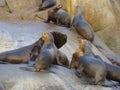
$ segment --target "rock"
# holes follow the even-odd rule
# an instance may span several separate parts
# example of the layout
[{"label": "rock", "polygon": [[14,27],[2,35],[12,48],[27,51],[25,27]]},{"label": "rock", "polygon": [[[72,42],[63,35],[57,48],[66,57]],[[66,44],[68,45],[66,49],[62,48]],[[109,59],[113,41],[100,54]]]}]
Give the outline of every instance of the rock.
[{"label": "rock", "polygon": [[[119,87],[112,88],[108,87],[95,86],[84,84],[88,82],[85,82],[85,79],[86,80],[90,81],[84,77],[80,79],[81,78],[76,77],[75,73],[74,75],[74,70],[72,70],[65,68],[61,66],[52,66],[49,70],[42,72],[32,72],[28,70],[31,69],[31,68],[26,65],[20,65],[4,64],[0,64],[0,90],[41,90],[78,90],[82,89],[87,90],[98,90],[115,89],[120,89]],[[12,35],[13,44],[17,42],[16,46],[19,47],[21,47],[32,43],[38,39],[43,31],[58,31],[64,33],[68,35],[68,40],[66,44],[59,50],[63,52],[68,56],[69,61],[71,61],[72,55],[78,47],[77,41],[77,37],[80,36],[74,31],[69,31],[68,28],[62,27],[57,26],[53,24],[48,24],[40,22],[35,22],[31,21],[27,22],[23,21],[25,22],[10,22],[0,23],[0,29],[3,29],[10,33],[6,35]],[[92,47],[92,51],[96,54],[101,56],[105,61],[105,62],[109,62],[93,45]],[[0,47],[1,48],[5,47],[5,45],[4,45]],[[16,48],[12,45],[9,46],[14,48]],[[29,69],[24,69],[27,67]],[[21,41],[22,40],[24,41]]]},{"label": "rock", "polygon": [[87,85],[83,84],[81,84],[80,80],[74,73],[74,71],[60,66],[52,66],[49,70],[42,72],[31,72],[24,69],[28,65],[13,65],[7,64],[9,65],[0,65],[0,83],[0,89],[3,90],[34,90],[82,90],[80,89],[89,90],[100,90],[113,89],[111,88],[101,87],[96,85],[96,86]]},{"label": "rock", "polygon": [[113,51],[120,56],[120,38],[119,40],[120,36],[120,28],[116,29],[114,29],[106,30],[98,31],[97,34],[101,39],[103,41],[104,41],[107,46]]},{"label": "rock", "polygon": [[6,2],[9,8],[12,13],[17,13],[24,12],[28,10],[32,9],[39,5],[41,2],[41,0],[31,0],[33,1],[29,0],[6,0]]},{"label": "rock", "polygon": [[5,0],[0,0],[0,7],[3,6],[7,5],[6,4]]},{"label": "rock", "polygon": [[[0,52],[7,50],[10,50],[14,48],[15,46],[13,43],[12,34],[11,36],[9,32],[4,30],[0,30],[0,40],[1,44],[0,42],[0,47],[2,47],[0,50]],[[12,47],[11,48],[11,46],[12,46]]]},{"label": "rock", "polygon": [[[120,0],[102,0],[98,1],[94,0],[84,0],[86,1],[80,0],[58,0],[58,4],[60,1],[62,5],[63,3],[64,9],[66,9],[72,17],[73,18],[75,14],[76,10],[75,6],[76,7],[78,5],[82,6],[84,10],[84,14],[85,18],[92,26],[95,31],[102,30],[110,29],[113,28],[117,28],[118,26],[118,24],[116,20],[116,16],[113,9],[113,6],[116,6],[116,4],[117,4],[117,8],[119,8],[120,3],[118,2],[118,3],[115,1],[119,1]],[[111,1],[115,2],[117,3],[115,4],[113,4]],[[120,12],[120,11],[116,11],[116,12]]]}]

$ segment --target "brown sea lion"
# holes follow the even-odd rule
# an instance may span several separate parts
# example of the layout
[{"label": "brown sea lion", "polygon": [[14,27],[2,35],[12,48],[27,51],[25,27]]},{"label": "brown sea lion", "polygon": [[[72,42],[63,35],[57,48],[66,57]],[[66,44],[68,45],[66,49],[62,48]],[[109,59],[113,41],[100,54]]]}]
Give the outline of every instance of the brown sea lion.
[{"label": "brown sea lion", "polygon": [[94,38],[94,32],[92,28],[88,22],[86,21],[85,20],[83,16],[83,9],[79,6],[76,7],[77,11],[76,13],[78,13],[74,16],[71,27],[75,29],[82,37],[92,42]]},{"label": "brown sea lion", "polygon": [[80,39],[82,40],[79,40],[79,47],[74,54],[73,53],[71,64],[70,62],[70,67],[73,68],[77,69],[79,65],[80,58],[84,56],[86,54],[88,54],[88,56],[89,54],[88,59],[94,58],[93,59],[102,61],[103,62],[104,62],[105,65],[107,70],[106,71],[107,75],[106,76],[107,79],[112,80],[119,82],[120,82],[120,75],[119,77],[120,73],[120,67],[115,65],[109,64],[105,62],[98,56],[93,55],[95,54],[89,53],[87,53],[89,52],[85,53],[86,51],[85,50],[85,44],[84,40]]},{"label": "brown sea lion", "polygon": [[105,77],[106,79],[107,69],[103,61],[102,60],[98,60],[98,58],[94,58],[92,55],[88,54],[85,55],[81,57],[80,56],[79,63],[77,69],[77,71],[80,75],[82,71],[83,72],[89,76],[90,77],[94,77],[95,79],[95,84],[104,85]]},{"label": "brown sea lion", "polygon": [[63,7],[60,5],[58,5],[52,8],[48,11],[48,18],[47,22],[50,22],[51,21],[60,26],[70,27],[71,25],[71,19],[69,14],[65,11],[61,9],[59,9]]},{"label": "brown sea lion", "polygon": [[[51,66],[51,64],[57,63],[56,62],[61,65],[61,64],[64,64],[64,62],[60,61],[60,60],[64,60],[64,59],[61,59],[62,58],[62,54],[59,51],[55,45],[54,43],[54,38],[53,38],[53,35],[51,33],[45,32],[42,33],[42,39],[43,39],[44,43],[41,49],[41,51],[38,57],[36,58],[36,60],[35,60],[35,65],[34,68],[35,70],[34,71],[41,71],[42,70],[48,69],[48,67],[50,67]],[[60,56],[57,55],[60,54]],[[61,58],[58,57],[61,57]],[[60,59],[60,60],[57,59]],[[56,60],[57,60],[57,61]],[[59,61],[59,62],[58,62]],[[65,64],[66,64],[66,63]]]},{"label": "brown sea lion", "polygon": [[80,57],[82,57],[84,54],[85,52],[84,43],[85,45],[84,40],[80,39],[78,41],[78,46],[79,46],[75,53],[73,53],[72,58],[72,60],[70,64],[70,67],[73,68],[77,69]]},{"label": "brown sea lion", "polygon": [[53,6],[56,5],[56,0],[42,0],[42,4],[39,5],[39,11],[44,10]]},{"label": "brown sea lion", "polygon": [[[4,52],[0,53],[0,61],[12,63],[16,64],[23,63],[28,63],[29,60],[31,60],[31,58],[35,58],[37,55],[38,52],[39,54],[42,45],[43,43],[43,41],[41,37],[39,40],[32,44],[27,46],[23,47],[17,49]],[[66,42],[67,41],[66,38],[67,40],[67,35],[65,34],[63,34],[59,32],[51,32],[53,36],[54,37],[56,37],[54,39],[56,47],[59,48],[63,46]],[[32,52],[35,52],[37,53],[34,53],[34,56]],[[60,42],[63,41],[65,42]],[[58,42],[60,43],[57,43]]]}]

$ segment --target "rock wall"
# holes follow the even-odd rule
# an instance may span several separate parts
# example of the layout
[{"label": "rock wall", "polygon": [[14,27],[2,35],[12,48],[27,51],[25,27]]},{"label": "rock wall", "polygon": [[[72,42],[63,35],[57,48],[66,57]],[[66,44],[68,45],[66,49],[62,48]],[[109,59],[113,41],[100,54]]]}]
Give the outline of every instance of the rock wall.
[{"label": "rock wall", "polygon": [[32,9],[37,6],[41,3],[41,0],[6,0],[6,2],[11,12],[13,13],[26,12],[24,11]]},{"label": "rock wall", "polygon": [[[66,5],[66,7],[63,7],[67,10],[71,16],[73,18],[76,13],[76,8],[75,8],[77,5],[81,5],[79,6],[83,7],[84,11],[84,16],[87,21],[91,24],[95,31],[101,30],[112,29],[117,27],[116,16],[114,12],[113,7],[114,6],[115,6],[115,4],[113,5],[113,2],[110,2],[113,0],[83,0],[85,1],[81,0],[57,0],[62,2],[67,1],[67,3],[62,5]],[[115,0],[113,1],[115,2]]]}]

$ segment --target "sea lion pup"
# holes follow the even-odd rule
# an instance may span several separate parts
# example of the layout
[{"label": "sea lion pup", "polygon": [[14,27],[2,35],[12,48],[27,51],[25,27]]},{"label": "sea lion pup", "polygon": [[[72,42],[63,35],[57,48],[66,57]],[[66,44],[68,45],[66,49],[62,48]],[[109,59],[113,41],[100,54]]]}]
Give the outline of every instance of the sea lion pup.
[{"label": "sea lion pup", "polygon": [[94,32],[92,28],[88,22],[87,24],[87,20],[86,22],[83,16],[83,9],[79,6],[76,7],[77,11],[77,12],[73,19],[71,27],[77,31],[82,37],[92,42],[94,38]]},{"label": "sea lion pup", "polygon": [[[36,57],[39,52],[40,52],[42,44],[43,44],[43,41],[41,37],[39,40],[32,44],[27,46],[12,50],[8,51],[7,51],[0,53],[0,61],[7,62],[15,64],[26,63],[32,63],[27,61],[31,60],[35,60]],[[52,37],[56,37],[54,39],[56,47],[59,48],[61,47],[66,43],[67,39],[67,35],[59,32],[49,32],[54,36]]]},{"label": "sea lion pup", "polygon": [[50,22],[51,21],[60,26],[70,27],[71,25],[71,19],[69,14],[65,11],[61,9],[63,7],[60,5],[58,5],[52,8],[48,11],[48,18],[47,22]]},{"label": "sea lion pup", "polygon": [[60,57],[56,54],[59,54],[59,50],[57,48],[54,43],[54,39],[52,34],[48,32],[43,32],[42,34],[42,38],[44,42],[43,47],[42,45],[41,51],[39,55],[36,59],[35,62],[34,71],[39,71],[44,70],[49,68],[47,67],[50,67],[52,63],[55,63],[56,62],[60,65],[63,63],[61,61],[57,62],[58,60],[56,60]]},{"label": "sea lion pup", "polygon": [[39,5],[39,11],[44,10],[53,6],[56,5],[56,0],[42,0],[42,4]]}]

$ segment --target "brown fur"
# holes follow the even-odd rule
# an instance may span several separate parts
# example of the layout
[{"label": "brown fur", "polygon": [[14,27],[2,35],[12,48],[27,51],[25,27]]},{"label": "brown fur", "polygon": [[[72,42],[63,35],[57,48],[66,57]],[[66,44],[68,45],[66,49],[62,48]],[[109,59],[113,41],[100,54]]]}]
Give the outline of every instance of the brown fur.
[{"label": "brown fur", "polygon": [[77,68],[78,66],[79,58],[83,56],[85,52],[84,47],[84,40],[80,39],[78,41],[78,46],[79,46],[75,53],[73,53],[72,60],[70,64],[70,67],[73,68]]}]

